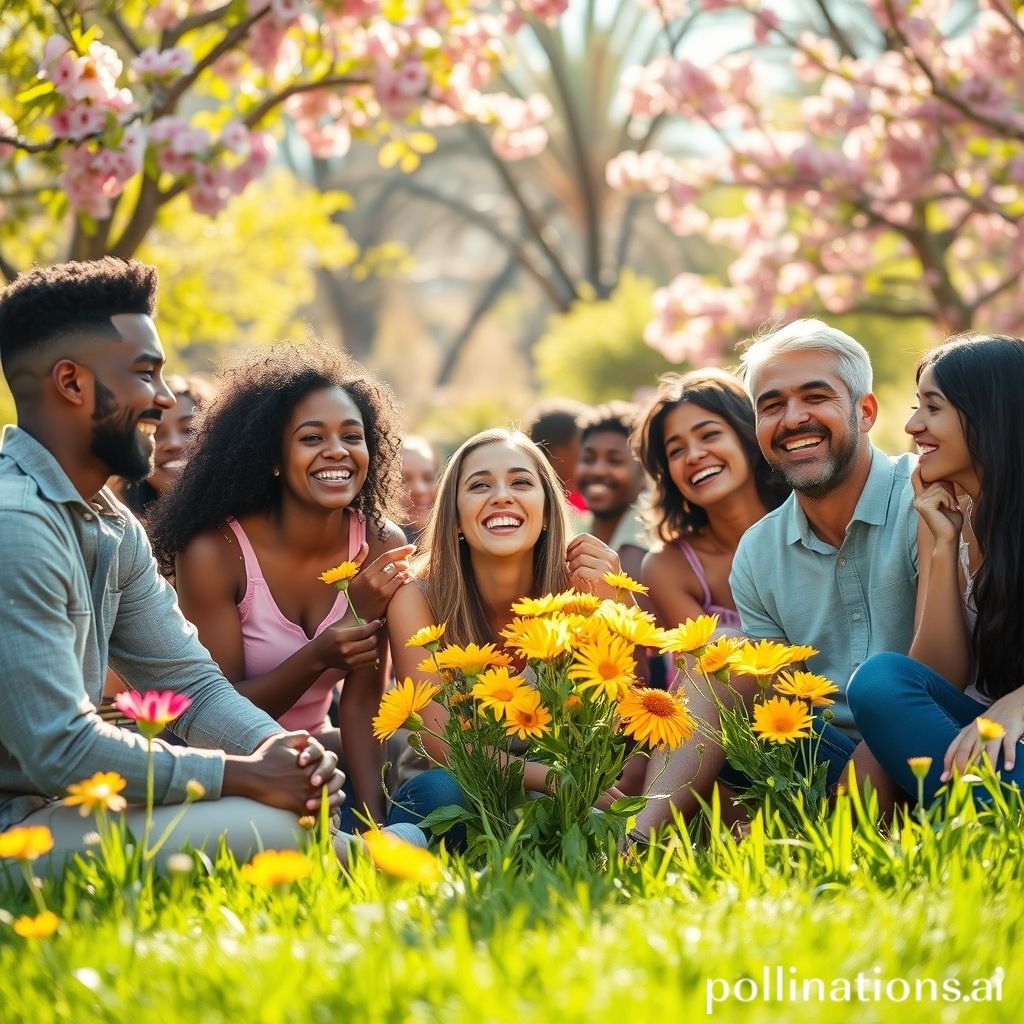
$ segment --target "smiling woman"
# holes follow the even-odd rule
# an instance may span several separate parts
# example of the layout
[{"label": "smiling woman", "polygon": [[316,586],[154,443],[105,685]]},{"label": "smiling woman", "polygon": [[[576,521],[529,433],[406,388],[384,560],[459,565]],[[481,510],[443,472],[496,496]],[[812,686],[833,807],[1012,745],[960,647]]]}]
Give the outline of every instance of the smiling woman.
[{"label": "smiling woman", "polygon": [[[604,573],[620,571],[618,555],[595,537],[585,534],[567,542],[567,508],[560,481],[539,448],[525,435],[515,431],[494,428],[471,437],[455,452],[442,475],[434,507],[414,562],[418,585],[399,589],[388,610],[388,629],[398,675],[435,683],[434,676],[421,670],[422,650],[407,648],[406,641],[418,631],[436,623],[446,623],[445,641],[461,646],[503,643],[502,632],[513,621],[512,603],[524,598],[557,593],[572,586],[614,599],[616,590],[603,580]],[[524,777],[527,789],[544,790],[546,769],[538,764],[527,764]],[[432,702],[421,713],[434,734],[443,732],[444,709]],[[424,743],[435,760],[445,763],[446,751],[438,739],[426,733]]]},{"label": "smiling woman", "polygon": [[[379,628],[392,595],[409,580],[405,537],[389,518],[398,510],[399,439],[395,406],[386,387],[340,352],[318,343],[301,346],[283,345],[244,354],[217,377],[217,399],[197,417],[190,458],[177,481],[154,505],[150,519],[155,552],[165,569],[175,567],[181,607],[230,682],[289,729],[307,729],[339,753],[344,748],[346,768],[359,802],[375,820],[384,821],[386,808],[380,778],[383,753],[371,735],[371,721],[385,684],[385,639]],[[346,560],[363,566],[344,594],[323,585],[319,578],[325,569]],[[328,714],[335,690],[341,687],[340,727],[330,726]]]}]

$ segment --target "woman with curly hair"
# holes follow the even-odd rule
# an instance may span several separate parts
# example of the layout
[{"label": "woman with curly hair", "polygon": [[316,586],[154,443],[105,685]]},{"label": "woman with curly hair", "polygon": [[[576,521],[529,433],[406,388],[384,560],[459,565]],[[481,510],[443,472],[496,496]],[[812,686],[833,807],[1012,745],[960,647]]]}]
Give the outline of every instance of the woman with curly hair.
[{"label": "woman with curly hair", "polygon": [[782,502],[790,491],[764,460],[755,435],[754,413],[744,387],[733,374],[714,368],[662,376],[657,394],[643,414],[633,439],[642,464],[655,483],[648,516],[648,527],[663,543],[644,557],[642,579],[664,624],[670,627],[701,614],[718,614],[721,627],[739,630],[739,620],[728,582],[733,557],[743,532]]},{"label": "woman with curly hair", "polygon": [[[390,599],[410,579],[407,559],[412,550],[390,518],[398,507],[401,440],[394,401],[385,386],[344,354],[318,343],[302,345],[283,344],[242,354],[218,375],[216,400],[199,414],[181,478],[150,508],[149,523],[154,549],[163,571],[175,571],[181,608],[224,673],[239,691],[290,729],[306,729],[343,755],[357,801],[377,821],[384,821],[386,807],[381,783],[382,749],[372,736],[371,723],[384,687],[385,635],[379,630]],[[321,572],[346,560],[363,563],[345,595],[319,581]],[[343,683],[338,729],[329,725],[328,714],[335,688]]]}]

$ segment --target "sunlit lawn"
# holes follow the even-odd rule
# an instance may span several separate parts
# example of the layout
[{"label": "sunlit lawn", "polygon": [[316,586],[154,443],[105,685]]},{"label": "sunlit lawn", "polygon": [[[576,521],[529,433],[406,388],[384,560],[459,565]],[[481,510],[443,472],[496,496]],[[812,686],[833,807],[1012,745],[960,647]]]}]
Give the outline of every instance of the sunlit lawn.
[{"label": "sunlit lawn", "polygon": [[[855,826],[847,798],[828,822],[798,842],[756,822],[751,836],[738,844],[726,836],[698,846],[670,840],[648,856],[576,873],[522,861],[513,847],[475,872],[457,859],[445,863],[443,881],[427,885],[387,877],[362,860],[347,876],[320,865],[298,882],[270,890],[243,880],[228,859],[154,884],[112,885],[101,869],[70,871],[61,884],[48,879],[42,895],[63,920],[55,936],[21,939],[10,928],[11,913],[0,926],[0,1021],[87,1022],[406,1021],[472,1022],[675,1020],[705,1019],[709,1006],[718,1020],[931,1021],[1016,1019],[1024,1001],[1024,988],[1016,968],[1024,919],[1020,801],[979,817],[967,803],[934,822],[911,822],[885,839],[870,825]],[[997,979],[1000,966],[1007,972],[1001,986],[974,990],[992,1002],[953,1003],[948,990],[952,978],[969,994],[976,979]],[[819,979],[828,993],[850,984],[852,1002],[802,998],[806,979]],[[33,912],[26,896],[9,891],[1,902],[14,914]],[[764,968],[786,991],[764,993]],[[857,973],[865,999],[856,1001]]]}]

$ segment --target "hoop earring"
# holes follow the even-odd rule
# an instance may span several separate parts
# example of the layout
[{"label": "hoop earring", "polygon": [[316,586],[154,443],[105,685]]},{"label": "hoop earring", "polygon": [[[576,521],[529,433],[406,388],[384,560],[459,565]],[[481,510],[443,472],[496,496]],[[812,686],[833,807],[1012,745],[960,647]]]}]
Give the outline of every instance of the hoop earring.
[{"label": "hoop earring", "polygon": [[273,476],[275,477],[279,477],[280,475],[280,469],[275,467],[272,472]]},{"label": "hoop earring", "polygon": [[682,504],[682,509],[684,514],[688,515],[692,514],[692,508],[688,500],[684,498]]}]

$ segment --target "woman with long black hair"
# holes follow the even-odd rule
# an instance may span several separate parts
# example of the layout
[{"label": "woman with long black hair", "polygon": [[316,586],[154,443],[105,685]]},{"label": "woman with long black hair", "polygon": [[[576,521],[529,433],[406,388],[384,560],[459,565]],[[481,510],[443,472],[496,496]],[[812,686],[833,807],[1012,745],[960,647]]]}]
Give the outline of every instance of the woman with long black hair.
[{"label": "woman with long black hair", "polygon": [[[925,355],[917,370],[917,405],[905,428],[917,444],[921,458],[914,475],[917,510],[928,528],[920,554],[919,621],[909,657],[888,653],[869,658],[850,680],[848,696],[859,732],[890,777],[911,794],[917,784],[907,758],[926,757],[933,759],[922,786],[929,800],[942,784],[986,752],[1005,780],[1024,784],[1024,760],[1017,760],[1018,743],[1024,738],[1024,435],[1019,418],[1024,386],[1024,340],[997,335],[961,335]],[[985,739],[977,727],[980,716],[993,721],[1006,732],[1000,739]]]}]

